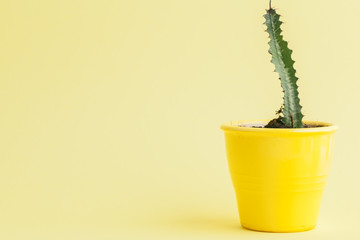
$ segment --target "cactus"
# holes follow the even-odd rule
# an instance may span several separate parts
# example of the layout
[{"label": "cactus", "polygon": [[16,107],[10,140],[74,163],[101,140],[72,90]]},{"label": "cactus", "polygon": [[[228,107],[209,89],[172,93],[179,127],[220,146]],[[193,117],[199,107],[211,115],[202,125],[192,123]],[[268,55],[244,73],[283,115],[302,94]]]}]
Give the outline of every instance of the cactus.
[{"label": "cactus", "polygon": [[305,126],[302,122],[303,115],[301,111],[302,106],[300,105],[300,101],[298,95],[297,77],[295,75],[296,71],[293,66],[294,62],[291,57],[292,51],[288,47],[288,43],[284,40],[282,34],[280,16],[271,6],[271,0],[270,1],[269,8],[264,16],[266,20],[265,23],[270,40],[269,43],[270,47],[269,52],[272,56],[271,62],[275,65],[275,71],[279,74],[284,95],[284,101],[283,105],[277,113],[284,115],[271,121],[266,127],[277,127],[273,125],[276,123],[288,128],[301,128]]}]

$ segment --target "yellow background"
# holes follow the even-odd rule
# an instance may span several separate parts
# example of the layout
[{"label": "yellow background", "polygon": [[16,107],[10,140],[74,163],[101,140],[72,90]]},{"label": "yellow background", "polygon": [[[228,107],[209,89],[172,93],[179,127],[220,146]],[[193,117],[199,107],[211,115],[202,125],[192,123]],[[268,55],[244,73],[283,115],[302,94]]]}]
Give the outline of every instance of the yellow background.
[{"label": "yellow background", "polygon": [[295,234],[270,234],[247,231],[239,227],[235,198],[226,163],[223,135],[219,128],[221,123],[231,120],[272,118],[282,102],[280,84],[270,60],[263,17],[269,1],[226,0],[222,1],[198,0],[27,0],[1,0],[0,16],[0,239],[338,239],[345,236],[352,240],[359,236],[358,219],[360,211],[359,176],[360,160],[359,117],[360,84],[359,73],[360,38],[359,29],[360,2],[355,0],[320,0],[314,1],[276,0],[272,2],[282,16],[284,35],[294,53],[299,81],[301,102],[306,119],[328,121],[339,125],[340,129],[336,136],[334,158],[332,170],[324,197],[318,227],[313,231]]}]

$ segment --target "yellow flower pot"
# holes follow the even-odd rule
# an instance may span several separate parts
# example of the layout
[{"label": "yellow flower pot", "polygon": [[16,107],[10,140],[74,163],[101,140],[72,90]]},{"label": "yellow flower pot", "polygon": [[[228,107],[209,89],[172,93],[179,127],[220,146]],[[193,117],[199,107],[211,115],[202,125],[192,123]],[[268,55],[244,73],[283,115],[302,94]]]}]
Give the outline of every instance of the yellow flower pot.
[{"label": "yellow flower pot", "polygon": [[263,125],[269,121],[234,121],[222,125],[220,129],[224,130],[228,163],[231,177],[236,194],[237,202],[241,224],[245,228],[258,231],[275,232],[296,232],[310,230],[316,226],[322,196],[329,172],[332,152],[333,135],[338,126],[322,122],[305,122],[305,124],[323,126],[318,127],[287,129],[255,128],[250,126]]}]

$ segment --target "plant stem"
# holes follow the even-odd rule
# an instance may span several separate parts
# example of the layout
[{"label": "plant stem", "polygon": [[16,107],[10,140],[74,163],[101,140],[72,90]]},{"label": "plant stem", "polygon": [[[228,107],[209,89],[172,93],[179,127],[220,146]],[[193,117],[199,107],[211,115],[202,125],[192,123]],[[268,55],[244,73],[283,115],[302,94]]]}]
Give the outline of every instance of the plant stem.
[{"label": "plant stem", "polygon": [[281,121],[289,128],[300,128],[304,127],[302,121],[303,115],[301,111],[302,106],[300,105],[300,101],[298,95],[298,89],[297,82],[296,71],[293,66],[294,62],[291,56],[293,51],[288,48],[288,43],[283,39],[281,27],[280,15],[276,13],[275,9],[269,9],[265,15],[264,14],[266,20],[265,23],[267,27],[267,32],[269,33],[270,41],[269,43],[270,47],[269,52],[272,56],[271,62],[275,65],[275,69],[279,74],[281,82],[282,87],[284,92],[284,107],[282,111],[284,116]]}]

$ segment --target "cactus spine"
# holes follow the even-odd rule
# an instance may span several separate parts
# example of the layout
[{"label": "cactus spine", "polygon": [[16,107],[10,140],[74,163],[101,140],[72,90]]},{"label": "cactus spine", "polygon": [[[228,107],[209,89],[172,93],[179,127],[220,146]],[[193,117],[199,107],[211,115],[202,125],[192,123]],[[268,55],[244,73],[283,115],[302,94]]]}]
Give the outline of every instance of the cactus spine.
[{"label": "cactus spine", "polygon": [[269,52],[272,56],[271,62],[275,65],[275,70],[279,74],[284,94],[284,101],[283,108],[281,111],[283,115],[280,119],[285,126],[291,128],[300,128],[304,127],[302,121],[303,115],[301,111],[302,106],[300,105],[300,101],[298,95],[298,90],[297,81],[298,79],[295,75],[296,71],[293,66],[294,62],[291,57],[292,51],[288,47],[288,43],[284,40],[282,34],[280,16],[276,12],[271,6],[271,2],[270,0],[269,8],[264,16],[266,20],[265,23],[270,39],[269,43],[270,47]]}]

